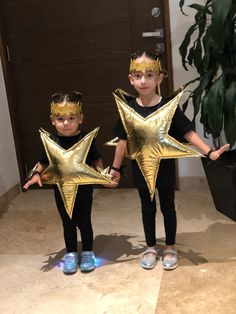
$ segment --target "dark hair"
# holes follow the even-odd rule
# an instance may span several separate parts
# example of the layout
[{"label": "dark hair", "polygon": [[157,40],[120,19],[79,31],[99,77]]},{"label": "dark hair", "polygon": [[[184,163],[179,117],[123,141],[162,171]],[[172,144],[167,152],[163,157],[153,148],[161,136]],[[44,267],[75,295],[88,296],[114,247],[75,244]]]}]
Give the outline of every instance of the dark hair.
[{"label": "dark hair", "polygon": [[137,51],[133,53],[130,56],[131,59],[134,60],[144,55],[144,54],[149,58],[153,60],[156,60],[160,58],[160,54],[154,52],[148,51]]},{"label": "dark hair", "polygon": [[76,102],[80,102],[82,97],[82,93],[81,93],[77,91],[74,91],[68,94],[62,93],[63,92],[53,94],[51,97],[51,101],[55,103],[60,103],[64,101],[68,101],[78,103]]}]

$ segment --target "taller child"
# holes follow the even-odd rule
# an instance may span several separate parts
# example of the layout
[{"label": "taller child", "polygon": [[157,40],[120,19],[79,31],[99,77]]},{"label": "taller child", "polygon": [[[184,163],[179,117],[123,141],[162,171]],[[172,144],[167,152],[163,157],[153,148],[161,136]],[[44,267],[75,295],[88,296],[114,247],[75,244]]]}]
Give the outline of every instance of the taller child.
[{"label": "taller child", "polygon": [[[137,92],[137,97],[129,101],[128,105],[136,111],[140,115],[145,118],[167,103],[167,99],[162,98],[157,92],[164,77],[161,69],[161,65],[160,61],[156,55],[145,51],[140,53],[135,53],[131,55],[131,60],[130,69],[128,77],[131,84]],[[163,268],[166,270],[171,270],[176,268],[178,264],[178,255],[175,247],[177,223],[175,207],[175,163],[174,159],[162,159],[160,165],[156,183],[159,198],[160,208],[164,218],[164,226],[166,238],[165,243],[167,247],[163,251]],[[141,266],[146,269],[153,269],[156,265],[158,257],[156,247],[156,203],[155,196],[152,200],[145,180],[135,160],[132,160],[132,171],[134,184],[138,191],[141,201],[142,215],[142,219],[147,247],[141,258]],[[169,135],[180,141],[182,139],[192,144],[204,154],[213,160],[217,159],[223,152],[229,148],[229,145],[225,145],[218,150],[214,151],[194,132],[192,123],[184,114],[179,107],[176,108],[169,131]],[[118,186],[120,178],[120,168],[127,149],[127,135],[124,127],[120,119],[117,123],[113,133],[119,140],[117,144],[115,154],[110,173]]]}]

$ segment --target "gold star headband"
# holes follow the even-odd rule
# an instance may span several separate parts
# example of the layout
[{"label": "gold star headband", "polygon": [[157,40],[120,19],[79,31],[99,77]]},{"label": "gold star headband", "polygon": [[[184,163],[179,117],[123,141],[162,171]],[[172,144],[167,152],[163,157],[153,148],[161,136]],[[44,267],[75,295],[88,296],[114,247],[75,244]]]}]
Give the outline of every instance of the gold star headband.
[{"label": "gold star headband", "polygon": [[139,62],[138,63],[136,59],[131,59],[130,63],[129,72],[129,73],[141,71],[144,73],[146,72],[144,71],[153,71],[159,73],[162,71],[161,63],[159,59],[146,62],[146,61]]},{"label": "gold star headband", "polygon": [[[79,115],[82,114],[82,104],[81,102],[73,103],[75,102],[70,102],[66,101],[68,102],[57,103],[52,102],[51,105],[51,109],[50,111],[52,116],[63,115],[67,115],[69,116],[71,114],[75,115]],[[65,105],[61,106],[62,103]]]}]

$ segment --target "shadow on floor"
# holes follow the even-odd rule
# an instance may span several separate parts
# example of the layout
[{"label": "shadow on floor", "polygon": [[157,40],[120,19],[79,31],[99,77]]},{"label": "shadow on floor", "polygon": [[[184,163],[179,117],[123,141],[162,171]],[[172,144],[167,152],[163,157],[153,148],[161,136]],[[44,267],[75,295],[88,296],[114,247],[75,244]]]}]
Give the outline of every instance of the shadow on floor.
[{"label": "shadow on floor", "polygon": [[234,240],[236,237],[236,224],[216,222],[208,226],[206,230],[199,232],[191,232],[181,233],[177,234],[177,244],[178,252],[180,256],[180,265],[186,266],[187,265],[197,265],[205,263],[235,262],[236,258],[236,243]]},{"label": "shadow on floor", "polygon": [[[236,237],[236,228],[235,224],[226,224],[218,222],[209,226],[205,231],[197,232],[181,233],[177,235],[177,247],[180,260],[180,266],[194,265],[198,265],[206,263],[233,262],[236,258],[236,244],[234,240]],[[144,242],[139,242],[135,247],[132,243],[132,239],[137,237],[133,236],[113,233],[108,235],[102,234],[95,237],[94,244],[94,248],[96,255],[98,267],[116,263],[121,263],[133,260],[139,258],[146,247]],[[44,264],[41,269],[43,271],[49,271],[55,267],[62,267],[62,259],[65,253],[65,249],[60,250],[62,251],[50,253],[47,260],[43,261]],[[165,248],[165,244],[164,239],[159,239],[157,245],[160,252]],[[81,251],[81,242],[78,242],[78,250]]]},{"label": "shadow on floor", "polygon": [[[136,236],[124,235],[120,235],[113,233],[109,235],[98,235],[94,240],[94,248],[96,256],[97,262],[98,267],[104,266],[110,264],[127,262],[135,259],[143,252],[145,248],[145,244],[140,243],[137,248],[129,241]],[[44,264],[41,269],[44,273],[45,272],[49,271],[55,267],[61,268],[64,254],[66,253],[65,249],[59,250],[61,251],[51,253],[47,256],[47,260],[43,261]],[[81,252],[81,242],[78,242],[78,251]]]}]

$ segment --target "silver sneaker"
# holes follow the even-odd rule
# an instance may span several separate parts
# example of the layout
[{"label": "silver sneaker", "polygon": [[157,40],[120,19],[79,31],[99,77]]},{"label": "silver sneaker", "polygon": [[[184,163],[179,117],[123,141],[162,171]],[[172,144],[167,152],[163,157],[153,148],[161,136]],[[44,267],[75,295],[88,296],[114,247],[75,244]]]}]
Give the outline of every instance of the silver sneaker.
[{"label": "silver sneaker", "polygon": [[[163,265],[163,269],[166,270],[172,270],[176,268],[177,268],[178,264],[178,255],[176,251],[171,249],[167,249],[163,251],[162,256],[163,254],[163,259],[162,261]],[[165,256],[168,254],[172,254],[173,257],[170,259]]]},{"label": "silver sneaker", "polygon": [[[152,248],[147,248],[144,252],[141,259],[141,264],[142,268],[147,269],[152,269],[156,266],[158,259],[158,254],[156,250]],[[149,254],[150,253],[152,254]]]}]

